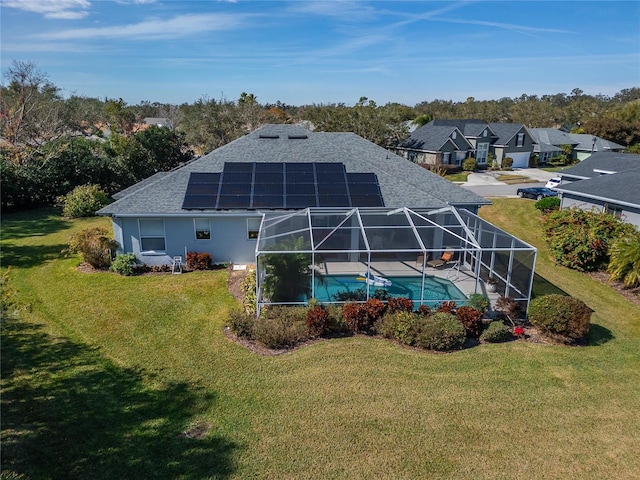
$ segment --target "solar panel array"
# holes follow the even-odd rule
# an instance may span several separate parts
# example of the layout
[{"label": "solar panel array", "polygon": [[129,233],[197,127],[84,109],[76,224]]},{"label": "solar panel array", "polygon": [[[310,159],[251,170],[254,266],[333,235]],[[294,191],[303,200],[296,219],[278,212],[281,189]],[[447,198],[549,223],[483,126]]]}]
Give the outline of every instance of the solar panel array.
[{"label": "solar panel array", "polygon": [[296,209],[310,207],[380,207],[384,205],[377,177],[374,173],[347,173],[343,163],[295,163],[225,162],[222,173],[191,173],[182,207],[184,209]]}]

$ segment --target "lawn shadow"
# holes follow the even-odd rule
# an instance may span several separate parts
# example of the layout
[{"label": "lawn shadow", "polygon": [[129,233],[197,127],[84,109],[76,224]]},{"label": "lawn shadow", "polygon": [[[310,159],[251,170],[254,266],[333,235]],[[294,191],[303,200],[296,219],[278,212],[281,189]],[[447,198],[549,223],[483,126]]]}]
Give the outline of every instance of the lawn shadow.
[{"label": "lawn shadow", "polygon": [[0,256],[2,267],[7,268],[7,267],[28,268],[39,265],[49,260],[59,259],[63,256],[62,251],[69,246],[63,244],[45,245],[17,245],[7,242],[2,245],[2,251]]},{"label": "lawn shadow", "polygon": [[59,209],[51,208],[37,210],[20,212],[7,214],[3,214],[2,221],[2,239],[4,240],[47,235],[71,228],[71,222],[62,218]]},{"label": "lawn shadow", "polygon": [[94,479],[135,478],[171,479],[178,478],[225,478],[233,473],[232,457],[237,445],[212,431],[198,439],[182,434],[189,426],[207,424],[197,417],[217,399],[204,389],[183,383],[164,383],[148,374],[119,366],[102,356],[98,350],[66,339],[53,338],[42,330],[41,326],[6,318],[2,321],[2,470],[32,478],[90,478]]},{"label": "lawn shadow", "polygon": [[549,281],[545,278],[536,273],[535,272],[534,279],[532,288],[532,292],[531,299],[538,297],[551,294],[568,295],[568,293],[558,287]]},{"label": "lawn shadow", "polygon": [[612,332],[607,328],[597,324],[591,323],[589,331],[587,335],[587,345],[592,346],[598,346],[602,345],[615,338]]}]

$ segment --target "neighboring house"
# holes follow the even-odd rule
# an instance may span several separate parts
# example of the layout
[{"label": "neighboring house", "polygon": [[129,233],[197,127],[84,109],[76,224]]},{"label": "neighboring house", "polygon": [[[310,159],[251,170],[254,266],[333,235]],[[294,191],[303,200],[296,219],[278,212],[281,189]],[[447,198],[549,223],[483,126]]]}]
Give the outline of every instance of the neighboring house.
[{"label": "neighboring house", "polygon": [[562,181],[560,185],[554,188],[561,194],[561,208],[577,207],[582,209],[602,211],[611,213],[625,221],[640,227],[640,155],[609,152],[596,152],[581,162],[558,173]]},{"label": "neighboring house", "polygon": [[592,153],[599,152],[620,152],[624,150],[624,146],[603,139],[589,134],[575,134],[569,133],[553,128],[528,128],[535,140],[534,152],[539,154],[539,163],[544,164],[551,158],[565,152],[563,146],[571,145],[571,159],[583,160],[589,157]]},{"label": "neighboring house", "polygon": [[[298,125],[267,125],[170,172],[159,173],[115,195],[116,201],[97,212],[112,218],[114,233],[120,251],[135,253],[141,262],[151,265],[170,264],[174,256],[184,256],[187,251],[210,252],[215,262],[254,263],[256,253],[256,241],[264,212],[303,210],[307,207],[347,207],[351,208],[406,207],[422,211],[453,207],[464,208],[476,213],[479,207],[490,202],[352,133],[312,132]],[[298,180],[288,182],[290,173]]]},{"label": "neighboring house", "polygon": [[474,157],[480,165],[488,165],[492,158],[500,166],[504,158],[511,157],[515,168],[528,168],[529,159],[533,152],[533,139],[525,126],[521,124],[499,123],[487,123],[480,120],[440,120],[436,119],[412,132],[411,136],[397,147],[396,151],[405,158],[417,163],[424,163],[432,165],[460,165],[465,158]]},{"label": "neighboring house", "polygon": [[146,117],[143,119],[143,123],[148,126],[153,125],[160,127],[164,127],[171,128],[173,127],[172,123],[170,119],[165,117]]}]

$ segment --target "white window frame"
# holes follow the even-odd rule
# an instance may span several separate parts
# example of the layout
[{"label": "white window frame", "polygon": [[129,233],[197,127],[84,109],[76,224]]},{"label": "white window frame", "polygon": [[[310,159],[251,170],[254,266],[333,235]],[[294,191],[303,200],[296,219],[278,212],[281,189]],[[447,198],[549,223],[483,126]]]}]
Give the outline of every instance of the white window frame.
[{"label": "white window frame", "polygon": [[[166,238],[165,223],[163,219],[147,218],[147,219],[138,219],[139,234],[141,254],[161,254],[166,253]],[[159,249],[144,249],[144,243],[146,239],[153,240],[162,239],[163,248]],[[157,227],[150,233],[146,233],[144,230],[145,223],[150,223],[152,222],[160,222],[162,232],[160,233]]]},{"label": "white window frame", "polygon": [[[211,223],[209,218],[194,218],[194,233],[196,241],[207,241],[211,240]],[[206,225],[203,223],[206,222]]]},{"label": "white window frame", "polygon": [[476,158],[477,162],[479,165],[486,164],[487,162],[488,155],[489,151],[489,143],[478,143],[476,151]]},{"label": "white window frame", "polygon": [[523,133],[519,133],[518,132],[517,137],[516,147],[522,147],[524,146],[524,142],[525,134]]},{"label": "white window frame", "polygon": [[247,218],[247,240],[256,240],[258,236],[262,218]]},{"label": "white window frame", "polygon": [[454,130],[452,133],[451,137],[454,141],[457,137],[457,132]]},{"label": "white window frame", "polygon": [[485,137],[487,137],[488,133],[489,132],[485,129],[483,132],[482,136]]},{"label": "white window frame", "polygon": [[449,165],[451,161],[451,152],[443,152],[443,164],[445,165]]}]

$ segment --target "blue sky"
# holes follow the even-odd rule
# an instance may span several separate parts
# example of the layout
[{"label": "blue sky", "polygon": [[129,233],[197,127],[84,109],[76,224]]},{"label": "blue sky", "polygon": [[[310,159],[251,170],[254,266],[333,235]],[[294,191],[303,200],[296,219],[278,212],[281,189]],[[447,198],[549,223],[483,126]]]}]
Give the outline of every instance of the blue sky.
[{"label": "blue sky", "polygon": [[33,61],[66,96],[73,94],[103,98],[121,98],[131,105],[145,100],[174,103],[192,103],[202,97],[237,99],[242,91],[255,94],[260,103],[282,102],[291,105],[342,102],[352,106],[362,95],[381,104],[393,101],[410,105],[436,99],[460,101],[470,96],[480,100],[536,94],[570,93],[576,87],[588,94],[612,95],[624,88],[640,87],[640,2],[592,1],[491,2],[487,1],[438,2],[434,1],[360,1],[74,0],[1,0],[1,64],[3,74],[13,60]]}]

